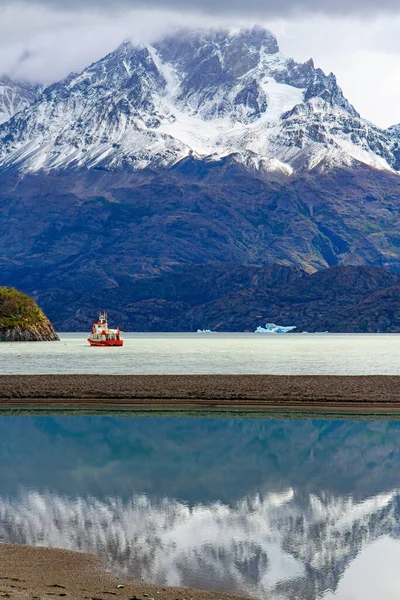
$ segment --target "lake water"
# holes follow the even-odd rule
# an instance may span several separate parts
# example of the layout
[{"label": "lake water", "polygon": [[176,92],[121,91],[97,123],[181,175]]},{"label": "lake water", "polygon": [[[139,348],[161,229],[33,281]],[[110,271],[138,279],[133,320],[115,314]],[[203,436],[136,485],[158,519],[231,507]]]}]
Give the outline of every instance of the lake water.
[{"label": "lake water", "polygon": [[400,421],[288,420],[241,418],[138,417],[4,416],[0,417],[0,540],[92,552],[102,557],[107,567],[122,575],[167,584],[226,590],[270,600],[392,600],[400,598],[400,555]]},{"label": "lake water", "polygon": [[[107,566],[118,574],[161,583],[229,591],[270,600],[392,600],[400,598],[400,443],[400,421],[284,420],[245,418],[226,418],[82,416],[7,416],[0,412],[0,541],[66,548],[98,554]],[[90,348],[83,333],[63,334],[59,343],[0,343],[0,373],[79,373],[140,374],[151,373],[400,374],[400,335],[132,334],[125,334],[124,348]]]},{"label": "lake water", "polygon": [[100,373],[111,374],[186,374],[216,373],[227,374],[247,373],[252,374],[400,374],[400,335],[390,334],[356,335],[342,334],[315,335],[267,334],[124,334],[125,344],[123,348],[91,348],[87,342],[87,333],[62,333],[61,342],[35,343],[0,343],[0,374]]}]

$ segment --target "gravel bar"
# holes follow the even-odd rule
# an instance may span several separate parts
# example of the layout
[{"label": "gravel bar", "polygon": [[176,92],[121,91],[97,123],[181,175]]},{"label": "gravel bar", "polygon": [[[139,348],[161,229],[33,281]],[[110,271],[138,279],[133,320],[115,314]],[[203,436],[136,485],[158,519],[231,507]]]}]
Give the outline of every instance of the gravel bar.
[{"label": "gravel bar", "polygon": [[400,410],[400,376],[325,376],[225,375],[0,375],[0,407],[65,407],[78,408],[97,407],[120,408],[158,408],[166,409],[193,408],[252,409],[287,408],[356,410],[391,411]]}]

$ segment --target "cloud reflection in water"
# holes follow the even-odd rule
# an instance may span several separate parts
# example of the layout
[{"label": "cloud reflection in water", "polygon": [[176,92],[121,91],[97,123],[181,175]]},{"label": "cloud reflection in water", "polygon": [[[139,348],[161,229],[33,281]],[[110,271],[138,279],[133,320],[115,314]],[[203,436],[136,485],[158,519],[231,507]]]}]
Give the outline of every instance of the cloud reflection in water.
[{"label": "cloud reflection in water", "polygon": [[328,590],[336,590],[343,573],[361,550],[369,543],[393,532],[398,524],[397,491],[380,494],[358,503],[348,497],[304,495],[289,487],[284,493],[249,496],[230,506],[219,502],[189,506],[183,502],[171,499],[154,500],[145,495],[135,495],[126,502],[115,496],[100,500],[93,496],[71,498],[60,494],[25,491],[17,498],[0,497],[0,539],[4,541],[63,548],[93,553],[102,557],[108,567],[123,575],[171,585],[182,585],[233,591],[260,597],[289,598],[296,592],[299,598],[314,598]]}]

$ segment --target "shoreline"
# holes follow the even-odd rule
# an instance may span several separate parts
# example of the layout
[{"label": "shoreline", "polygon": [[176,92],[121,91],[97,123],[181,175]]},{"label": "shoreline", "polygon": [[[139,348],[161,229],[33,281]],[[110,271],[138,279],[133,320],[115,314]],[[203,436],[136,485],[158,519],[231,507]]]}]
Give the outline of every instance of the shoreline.
[{"label": "shoreline", "polygon": [[282,376],[278,375],[0,375],[0,409],[52,409],[142,411],[216,410],[224,412],[235,411],[285,411],[363,413],[396,413],[400,411],[400,376],[373,375],[369,376],[305,375]]},{"label": "shoreline", "polygon": [[151,584],[141,581],[116,577],[105,569],[101,559],[93,555],[60,549],[0,543],[0,560],[1,566],[0,597],[26,599],[50,597],[67,597],[77,600],[105,600],[112,597],[122,600],[192,600],[245,600],[246,596],[214,591]]}]

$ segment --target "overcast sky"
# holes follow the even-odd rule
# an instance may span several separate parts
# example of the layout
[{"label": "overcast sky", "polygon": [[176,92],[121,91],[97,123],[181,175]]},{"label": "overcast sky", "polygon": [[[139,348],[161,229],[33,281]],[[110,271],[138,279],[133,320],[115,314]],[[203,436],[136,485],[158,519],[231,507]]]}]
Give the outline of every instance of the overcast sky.
[{"label": "overcast sky", "polygon": [[266,26],[276,34],[282,51],[300,61],[313,57],[316,64],[327,72],[333,71],[346,95],[364,117],[383,127],[400,122],[400,0],[277,0],[27,0],[0,0],[0,74],[5,72],[14,77],[49,83],[83,67],[112,50],[125,38],[149,41],[178,25],[199,26],[236,26],[258,23]]}]

